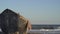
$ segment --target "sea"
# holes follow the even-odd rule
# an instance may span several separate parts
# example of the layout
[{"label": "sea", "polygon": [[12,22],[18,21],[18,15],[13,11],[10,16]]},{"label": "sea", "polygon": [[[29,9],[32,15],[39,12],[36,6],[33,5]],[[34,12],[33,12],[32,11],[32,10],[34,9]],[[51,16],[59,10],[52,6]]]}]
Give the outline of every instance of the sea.
[{"label": "sea", "polygon": [[51,29],[52,30],[46,29],[35,30],[37,29],[28,31],[28,34],[60,34],[60,29],[53,29],[55,30]]},{"label": "sea", "polygon": [[43,25],[39,24],[41,25],[32,25],[32,29],[28,31],[28,34],[60,34],[60,25]]}]

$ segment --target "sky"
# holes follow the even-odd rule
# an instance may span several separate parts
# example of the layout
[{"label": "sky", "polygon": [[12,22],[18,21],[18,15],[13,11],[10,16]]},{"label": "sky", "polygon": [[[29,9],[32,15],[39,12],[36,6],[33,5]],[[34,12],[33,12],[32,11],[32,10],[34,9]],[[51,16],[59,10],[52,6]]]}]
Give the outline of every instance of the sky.
[{"label": "sky", "polygon": [[4,11],[3,10],[7,9],[7,8],[12,10],[18,13],[23,16],[29,20],[30,20],[31,24],[60,24],[60,0],[0,0],[0,13]]}]

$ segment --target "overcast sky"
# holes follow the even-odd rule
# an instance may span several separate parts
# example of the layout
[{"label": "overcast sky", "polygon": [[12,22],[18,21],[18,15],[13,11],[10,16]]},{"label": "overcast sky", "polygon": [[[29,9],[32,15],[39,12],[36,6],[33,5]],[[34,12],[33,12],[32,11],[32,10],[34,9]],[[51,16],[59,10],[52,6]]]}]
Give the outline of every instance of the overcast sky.
[{"label": "overcast sky", "polygon": [[0,0],[0,13],[7,8],[8,8],[22,15],[26,18],[30,20],[32,24],[60,24],[60,0]]}]

